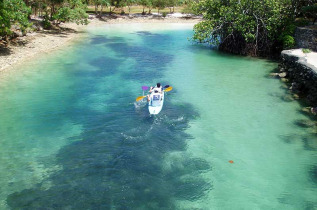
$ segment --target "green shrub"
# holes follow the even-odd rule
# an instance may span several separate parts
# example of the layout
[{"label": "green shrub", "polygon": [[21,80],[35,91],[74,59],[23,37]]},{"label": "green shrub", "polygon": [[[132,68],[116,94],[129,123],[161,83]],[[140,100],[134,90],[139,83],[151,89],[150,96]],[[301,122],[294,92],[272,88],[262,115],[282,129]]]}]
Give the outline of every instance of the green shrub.
[{"label": "green shrub", "polygon": [[42,21],[43,25],[43,28],[46,29],[51,29],[52,26],[50,20],[49,22],[48,18],[44,18],[43,23]]},{"label": "green shrub", "polygon": [[167,15],[167,12],[163,12],[162,15],[164,17],[168,16]]},{"label": "green shrub", "polygon": [[289,35],[284,35],[286,36],[283,36],[282,40],[283,44],[283,48],[285,49],[289,49],[294,47],[295,45],[295,40],[293,36]]},{"label": "green shrub", "polygon": [[303,48],[302,51],[304,53],[310,53],[311,51],[312,50],[308,49]]}]

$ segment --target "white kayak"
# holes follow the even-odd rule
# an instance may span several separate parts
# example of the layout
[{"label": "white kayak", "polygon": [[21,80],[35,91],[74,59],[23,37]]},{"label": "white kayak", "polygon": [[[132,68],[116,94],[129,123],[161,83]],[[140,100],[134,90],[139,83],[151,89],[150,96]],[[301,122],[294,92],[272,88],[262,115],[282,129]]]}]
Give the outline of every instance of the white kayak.
[{"label": "white kayak", "polygon": [[148,105],[149,113],[155,115],[159,113],[162,109],[164,101],[164,91],[161,92],[163,93],[156,93],[152,92],[150,95],[150,102],[149,100]]}]

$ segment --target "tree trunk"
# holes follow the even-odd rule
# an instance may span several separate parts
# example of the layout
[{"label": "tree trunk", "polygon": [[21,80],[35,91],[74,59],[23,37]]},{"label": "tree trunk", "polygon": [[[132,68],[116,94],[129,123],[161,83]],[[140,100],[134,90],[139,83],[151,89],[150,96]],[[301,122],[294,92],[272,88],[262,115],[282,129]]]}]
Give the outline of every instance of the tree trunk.
[{"label": "tree trunk", "polygon": [[8,47],[10,45],[10,41],[8,35],[5,35],[5,40],[6,42],[5,47]]},{"label": "tree trunk", "polygon": [[103,8],[102,4],[101,7],[99,15],[100,19],[102,16]]}]

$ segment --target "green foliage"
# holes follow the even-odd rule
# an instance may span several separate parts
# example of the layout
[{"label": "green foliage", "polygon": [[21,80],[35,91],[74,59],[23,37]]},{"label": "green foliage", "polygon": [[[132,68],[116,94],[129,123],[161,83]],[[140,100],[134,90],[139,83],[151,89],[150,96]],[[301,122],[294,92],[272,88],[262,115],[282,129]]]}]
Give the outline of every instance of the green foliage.
[{"label": "green foliage", "polygon": [[153,0],[138,0],[137,3],[142,6],[143,6],[143,10],[142,14],[145,14],[144,8],[147,8],[145,7],[150,8],[153,6],[152,1]]},{"label": "green foliage", "polygon": [[166,7],[167,3],[167,1],[165,0],[152,0],[152,3],[154,7],[158,9],[158,10],[163,9]]},{"label": "green foliage", "polygon": [[313,19],[313,24],[314,24],[317,18],[317,4],[313,4],[315,5],[306,6],[302,7],[302,11],[305,17]]},{"label": "green foliage", "polygon": [[27,18],[31,11],[30,10],[25,4],[22,0],[0,0],[0,36],[4,36],[9,35],[12,33],[11,28],[12,25],[18,25],[21,29],[23,31],[30,25]]},{"label": "green foliage", "polygon": [[290,49],[294,47],[295,45],[295,40],[293,36],[294,32],[295,34],[296,25],[292,23],[288,23],[290,24],[287,24],[280,35],[279,34],[278,40],[282,42],[284,50],[285,49]]},{"label": "green foliage", "polygon": [[45,16],[43,22],[42,21],[43,25],[43,28],[46,29],[50,29],[52,26],[50,21],[49,20],[48,16]]},{"label": "green foliage", "polygon": [[308,49],[303,48],[302,51],[304,53],[310,53],[311,51],[312,50]]},{"label": "green foliage", "polygon": [[66,2],[64,2],[64,5],[58,9],[56,13],[52,15],[54,21],[55,20],[58,22],[56,23],[67,22],[74,22],[78,24],[88,24],[88,16],[86,12],[86,5],[81,2],[83,1],[79,0],[69,0]]},{"label": "green foliage", "polygon": [[163,12],[162,15],[162,17],[166,17],[167,16],[167,12]]},{"label": "green foliage", "polygon": [[[259,1],[243,0],[202,0],[193,4],[193,8],[196,14],[203,14],[204,20],[198,24],[195,25],[194,29],[195,33],[193,39],[199,42],[214,44],[220,44],[227,43],[236,44],[237,40],[241,43],[236,46],[242,47],[245,46],[254,46],[251,48],[256,50],[255,54],[261,52],[268,53],[273,47],[274,43],[278,42],[279,37],[283,34],[283,41],[285,38],[288,47],[292,43],[290,37],[292,30],[286,27],[292,20],[294,12],[292,9],[292,0],[263,0]],[[242,48],[237,51],[244,51]]]},{"label": "green foliage", "polygon": [[286,35],[282,37],[283,47],[285,49],[290,49],[294,47],[295,45],[295,41],[293,36],[289,35]]},{"label": "green foliage", "polygon": [[191,4],[189,5],[185,5],[181,12],[184,14],[193,14],[194,12],[192,5]]}]

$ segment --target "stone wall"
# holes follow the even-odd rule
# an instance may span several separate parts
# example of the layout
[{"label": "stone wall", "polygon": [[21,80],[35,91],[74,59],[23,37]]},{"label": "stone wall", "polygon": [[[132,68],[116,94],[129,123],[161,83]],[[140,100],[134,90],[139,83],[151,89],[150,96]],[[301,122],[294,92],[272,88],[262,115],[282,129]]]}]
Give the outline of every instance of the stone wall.
[{"label": "stone wall", "polygon": [[301,52],[300,48],[299,50],[285,50],[281,52],[282,61],[279,66],[280,70],[289,80],[291,84],[291,88],[290,88],[293,92],[298,94],[302,96],[305,96],[309,104],[314,107],[317,107],[317,68],[313,65],[307,62],[307,55]]},{"label": "stone wall", "polygon": [[310,49],[316,52],[317,52],[317,29],[302,27],[297,27],[295,31],[295,40],[297,48],[303,48]]}]

